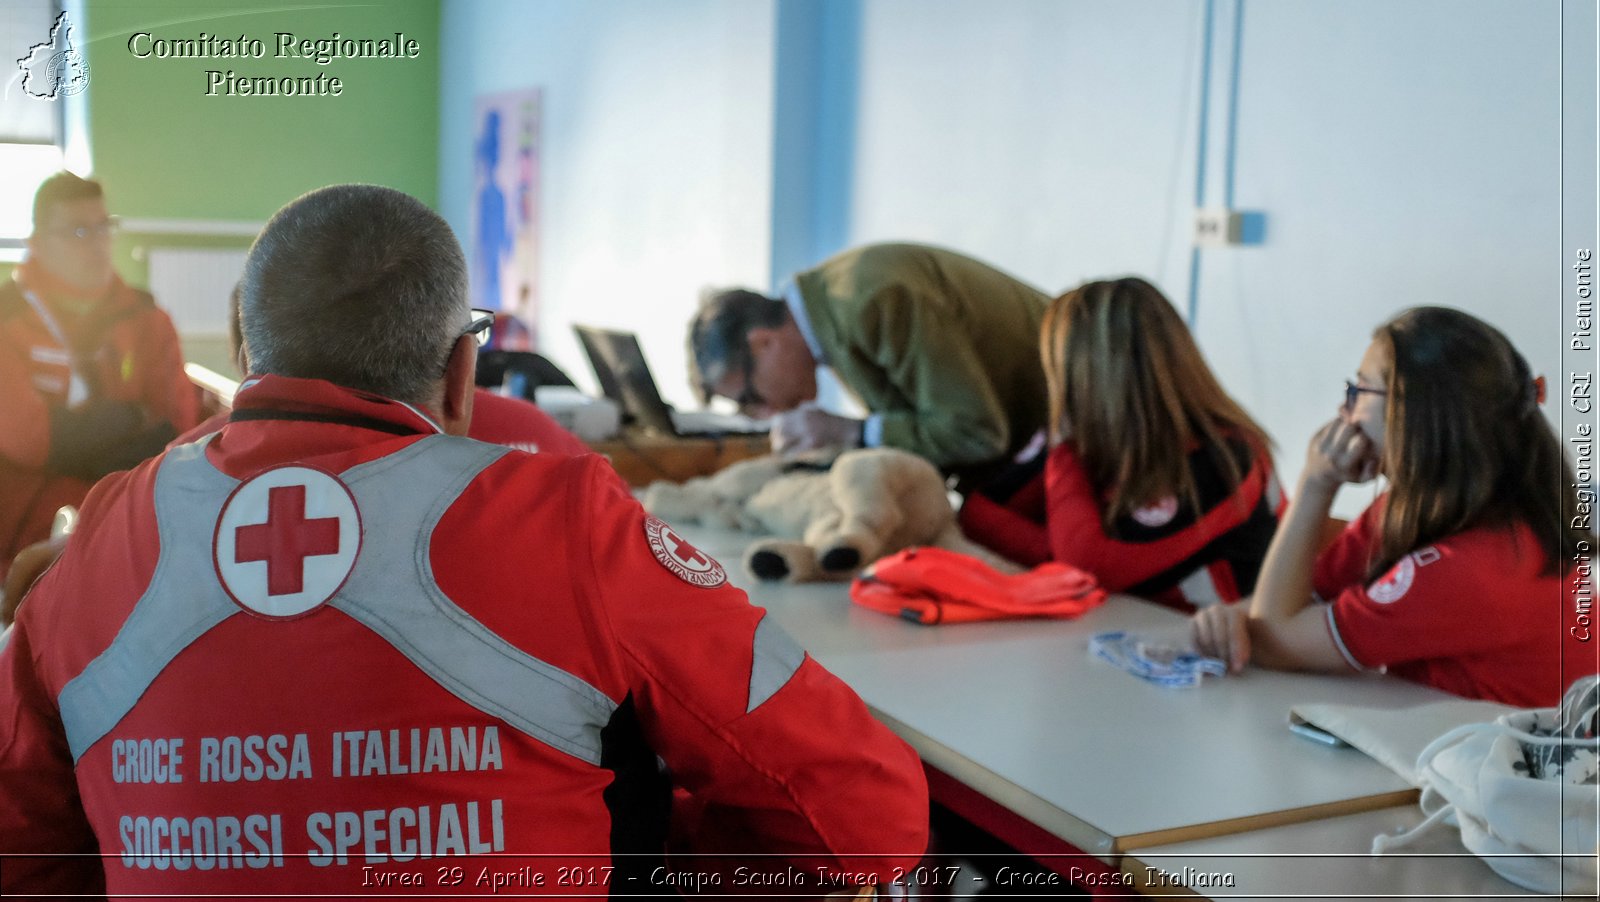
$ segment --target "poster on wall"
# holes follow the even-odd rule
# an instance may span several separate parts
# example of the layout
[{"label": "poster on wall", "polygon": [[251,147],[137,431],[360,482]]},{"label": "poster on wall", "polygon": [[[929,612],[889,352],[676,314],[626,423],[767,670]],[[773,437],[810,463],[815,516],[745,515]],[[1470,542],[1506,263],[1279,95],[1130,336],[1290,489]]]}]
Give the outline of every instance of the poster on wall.
[{"label": "poster on wall", "polygon": [[474,306],[506,312],[528,328],[526,334],[506,334],[521,330],[500,328],[500,345],[509,349],[535,349],[538,345],[539,302],[538,291],[539,245],[538,225],[541,89],[534,89],[478,96],[474,108],[473,184],[471,214],[470,273]]}]

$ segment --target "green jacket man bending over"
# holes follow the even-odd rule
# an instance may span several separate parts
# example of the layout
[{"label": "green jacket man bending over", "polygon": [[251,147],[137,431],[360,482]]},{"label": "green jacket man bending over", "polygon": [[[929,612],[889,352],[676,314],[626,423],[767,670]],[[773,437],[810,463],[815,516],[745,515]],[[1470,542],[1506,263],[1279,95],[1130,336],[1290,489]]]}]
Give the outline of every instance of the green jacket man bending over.
[{"label": "green jacket man bending over", "polygon": [[[976,260],[944,249],[910,244],[873,244],[849,250],[796,275],[779,299],[740,289],[709,293],[690,326],[689,344],[696,385],[705,400],[717,394],[733,399],[748,415],[773,418],[776,451],[829,445],[898,447],[921,455],[947,471],[970,473],[1013,456],[1044,426],[1047,414],[1046,389],[1038,351],[1040,321],[1047,299],[1040,291]],[[828,366],[872,414],[864,421],[833,415],[808,404],[817,397],[816,366]]]}]

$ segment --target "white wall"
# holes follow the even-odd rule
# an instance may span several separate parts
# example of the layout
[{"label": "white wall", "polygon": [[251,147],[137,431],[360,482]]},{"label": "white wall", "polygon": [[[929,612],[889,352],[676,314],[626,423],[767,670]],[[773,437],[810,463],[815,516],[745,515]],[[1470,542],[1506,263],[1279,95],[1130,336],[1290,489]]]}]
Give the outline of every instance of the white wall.
[{"label": "white wall", "polygon": [[[1222,380],[1277,438],[1284,478],[1297,476],[1310,433],[1331,415],[1374,326],[1406,306],[1441,303],[1466,309],[1504,329],[1538,371],[1558,375],[1560,354],[1559,141],[1558,4],[1550,0],[1246,0],[1241,26],[1234,171],[1234,207],[1266,212],[1268,232],[1263,245],[1201,251],[1196,335]],[[862,19],[858,137],[849,244],[900,237],[940,242],[974,253],[1054,292],[1088,278],[1135,272],[1153,278],[1183,310],[1190,290],[1189,218],[1195,204],[1205,3],[1176,0],[975,3],[968,0],[865,0]],[[1235,2],[1217,0],[1213,20],[1205,192],[1207,204],[1223,203]],[[1346,492],[1340,512],[1357,511],[1371,493]]]},{"label": "white wall", "polygon": [[1182,291],[1188,270],[1187,236],[1194,176],[1194,102],[1203,4],[1186,0],[1012,0],[1003,4],[954,0],[869,0],[863,5],[860,114],[855,199],[849,243],[904,237],[947,245],[994,263],[1054,294],[1090,277],[1139,272],[1171,291]]},{"label": "white wall", "polygon": [[636,330],[663,391],[673,403],[690,406],[684,346],[685,326],[706,284],[767,284],[771,203],[773,16],[771,0],[449,0],[442,11],[440,178],[441,211],[465,241],[470,234],[473,101],[479,95],[535,87],[543,88],[540,288],[545,352],[582,383],[593,385],[592,373],[569,328],[575,322]]},{"label": "white wall", "polygon": [[1554,385],[1560,382],[1561,322],[1558,5],[1544,0],[1349,0],[1338,2],[1248,2],[1242,40],[1236,203],[1268,212],[1266,245],[1207,252],[1202,263],[1199,338],[1223,380],[1276,435],[1284,471],[1298,472],[1308,436],[1338,406],[1341,379],[1353,372],[1374,326],[1408,305],[1439,304],[1462,308],[1498,326]]},{"label": "white wall", "polygon": [[[447,2],[442,195],[451,220],[464,223],[470,174],[467,123],[473,93],[537,84],[546,86],[546,332],[566,342],[562,317],[618,323],[642,330],[663,386],[681,393],[681,327],[699,285],[720,280],[770,285],[767,262],[878,239],[939,242],[989,260],[1052,292],[1092,277],[1137,273],[1153,278],[1182,309],[1190,298],[1190,215],[1195,202],[1202,84],[1207,101],[1205,200],[1223,202],[1236,0],[1214,0],[1210,81],[1201,78],[1207,4],[1194,0],[700,0],[669,3],[547,0],[541,3]],[[1297,475],[1309,433],[1332,412],[1374,326],[1403,307],[1433,302],[1466,308],[1503,328],[1538,370],[1557,376],[1560,347],[1558,0],[1244,0],[1232,166],[1235,206],[1267,214],[1265,244],[1201,252],[1197,336],[1223,381],[1277,437],[1284,477]],[[810,93],[772,78],[778,47],[817,54],[811,68],[836,77]],[[791,140],[810,115],[823,132],[774,170],[773,130]],[[814,110],[776,109],[774,97]]]}]

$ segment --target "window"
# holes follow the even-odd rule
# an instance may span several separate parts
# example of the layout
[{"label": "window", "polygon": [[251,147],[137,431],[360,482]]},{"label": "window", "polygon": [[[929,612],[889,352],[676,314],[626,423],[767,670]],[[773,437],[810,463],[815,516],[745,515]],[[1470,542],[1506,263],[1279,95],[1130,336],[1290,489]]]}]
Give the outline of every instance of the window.
[{"label": "window", "polygon": [[12,61],[27,59],[38,44],[53,44],[33,54],[35,61],[28,73],[29,87],[38,87],[34,77],[43,77],[53,58],[69,44],[83,45],[82,16],[72,16],[62,29],[55,29],[62,12],[61,0],[0,0],[0,72],[0,171],[6,174],[0,181],[0,262],[20,259],[24,242],[31,229],[31,200],[41,180],[64,167],[63,138],[68,111],[66,97],[46,98],[32,96],[24,86],[25,72]]}]

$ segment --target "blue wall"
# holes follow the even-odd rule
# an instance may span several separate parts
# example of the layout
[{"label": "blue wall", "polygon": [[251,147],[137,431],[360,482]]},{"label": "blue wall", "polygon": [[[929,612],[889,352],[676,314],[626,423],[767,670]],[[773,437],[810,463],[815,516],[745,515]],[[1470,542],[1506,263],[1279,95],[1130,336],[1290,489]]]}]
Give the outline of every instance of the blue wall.
[{"label": "blue wall", "polygon": [[[697,284],[745,281],[760,287],[840,247],[873,240],[916,239],[948,245],[987,259],[1055,293],[1084,279],[1133,272],[1151,277],[1183,308],[1195,292],[1198,337],[1223,380],[1278,438],[1285,477],[1295,476],[1306,437],[1331,414],[1375,324],[1407,305],[1445,302],[1499,324],[1541,370],[1556,375],[1559,344],[1559,5],[1557,0],[731,0],[665,4],[548,0],[531,4],[446,2],[441,197],[452,220],[463,223],[470,169],[464,136],[474,94],[534,84],[547,87],[547,290],[557,313],[579,309],[644,331],[665,388],[687,401],[672,362]],[[1202,250],[1192,270],[1191,221],[1201,171],[1207,203],[1222,204],[1231,173],[1235,205],[1267,214],[1263,245]],[[611,284],[662,286],[643,306],[603,290]],[[629,281],[606,275],[594,259],[632,272]]]},{"label": "blue wall", "polygon": [[854,160],[860,69],[860,5],[854,0],[778,0],[775,69],[772,252],[771,284],[780,286],[791,274],[838,250],[847,243],[855,184]]}]

